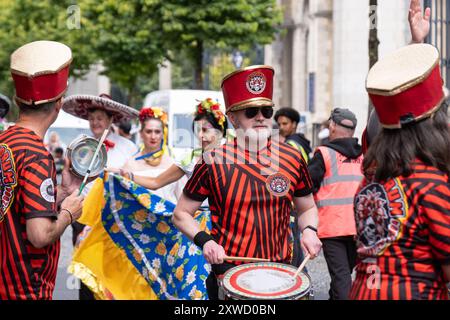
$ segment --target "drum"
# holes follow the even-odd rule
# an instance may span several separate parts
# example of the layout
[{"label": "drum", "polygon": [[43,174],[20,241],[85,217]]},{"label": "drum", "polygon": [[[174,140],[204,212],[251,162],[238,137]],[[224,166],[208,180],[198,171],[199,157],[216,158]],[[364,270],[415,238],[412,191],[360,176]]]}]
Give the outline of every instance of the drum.
[{"label": "drum", "polygon": [[[88,169],[95,152],[98,145],[98,141],[94,138],[84,135],[80,136],[71,142],[67,149],[67,155],[71,162],[71,166],[70,170],[76,175],[80,177],[84,177]],[[107,161],[107,153],[106,149],[104,145],[102,145],[94,163],[88,178],[97,177],[104,169],[106,165]]]},{"label": "drum", "polygon": [[263,262],[240,265],[229,269],[224,275],[220,282],[220,286],[223,291],[225,299],[240,300],[268,299],[271,300],[308,300],[311,289],[311,281],[309,276],[302,272],[294,279],[292,277],[295,273],[297,269],[293,266],[279,263],[269,262]]}]

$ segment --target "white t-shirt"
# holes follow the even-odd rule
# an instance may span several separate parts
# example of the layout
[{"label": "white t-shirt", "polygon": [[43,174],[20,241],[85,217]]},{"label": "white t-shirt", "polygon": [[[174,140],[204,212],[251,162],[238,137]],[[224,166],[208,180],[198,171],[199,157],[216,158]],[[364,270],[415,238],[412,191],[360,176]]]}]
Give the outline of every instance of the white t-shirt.
[{"label": "white t-shirt", "polygon": [[[132,172],[136,176],[152,177],[156,177],[162,173],[170,167],[174,162],[172,158],[169,155],[165,154],[162,157],[160,164],[156,166],[152,166],[145,163],[145,160],[135,160],[136,155],[131,159],[129,159],[123,168]],[[162,198],[176,204],[178,200],[182,193],[184,186],[188,179],[184,176],[182,178],[175,182],[163,187],[156,190],[151,190],[152,193],[157,195]]]},{"label": "white t-shirt", "polygon": [[109,140],[115,144],[114,147],[110,148],[107,153],[107,167],[118,168],[122,168],[128,160],[132,158],[138,151],[138,147],[134,143],[127,139],[121,136],[114,133],[110,133],[106,139]]}]

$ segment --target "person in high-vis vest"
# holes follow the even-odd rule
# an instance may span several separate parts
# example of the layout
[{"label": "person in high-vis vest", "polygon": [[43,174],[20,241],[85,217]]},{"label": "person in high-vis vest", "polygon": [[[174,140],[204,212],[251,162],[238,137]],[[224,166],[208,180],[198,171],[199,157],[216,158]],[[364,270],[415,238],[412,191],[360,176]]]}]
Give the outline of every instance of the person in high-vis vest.
[{"label": "person in high-vis vest", "polygon": [[331,300],[342,300],[348,298],[352,280],[351,274],[356,262],[356,247],[354,239],[356,232],[355,221],[353,211],[353,202],[354,196],[362,179],[361,166],[363,159],[361,147],[358,143],[358,139],[353,137],[357,122],[355,115],[348,109],[335,108],[331,113],[329,129],[330,133],[329,142],[317,148],[308,166],[315,189],[314,197],[319,211],[318,237],[322,241],[324,253],[331,279],[329,295]]}]

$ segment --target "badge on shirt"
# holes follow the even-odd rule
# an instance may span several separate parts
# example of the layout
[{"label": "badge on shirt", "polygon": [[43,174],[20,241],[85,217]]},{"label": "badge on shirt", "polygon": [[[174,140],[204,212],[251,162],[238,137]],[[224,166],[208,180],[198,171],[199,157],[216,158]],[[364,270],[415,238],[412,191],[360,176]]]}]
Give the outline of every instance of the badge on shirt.
[{"label": "badge on shirt", "polygon": [[14,197],[14,189],[17,184],[15,165],[14,158],[11,149],[5,144],[0,144],[0,194],[1,198],[0,213],[0,222],[3,220],[6,213],[9,209],[13,201]]},{"label": "badge on shirt", "polygon": [[52,203],[55,202],[55,193],[53,181],[51,178],[48,178],[41,183],[40,190],[41,196],[47,201]]},{"label": "badge on shirt", "polygon": [[269,192],[273,195],[279,197],[285,196],[289,191],[291,182],[290,181],[288,177],[281,173],[275,173],[277,174],[270,175],[266,180],[266,186]]}]

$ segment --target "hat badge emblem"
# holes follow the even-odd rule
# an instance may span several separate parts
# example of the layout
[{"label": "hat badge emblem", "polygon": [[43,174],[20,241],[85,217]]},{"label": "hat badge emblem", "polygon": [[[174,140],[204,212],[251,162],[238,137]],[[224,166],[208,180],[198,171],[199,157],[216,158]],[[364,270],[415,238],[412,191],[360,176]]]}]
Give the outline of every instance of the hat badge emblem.
[{"label": "hat badge emblem", "polygon": [[257,94],[261,94],[264,90],[266,86],[266,78],[264,74],[261,72],[257,71],[252,73],[247,77],[246,86],[249,92],[256,95]]}]

